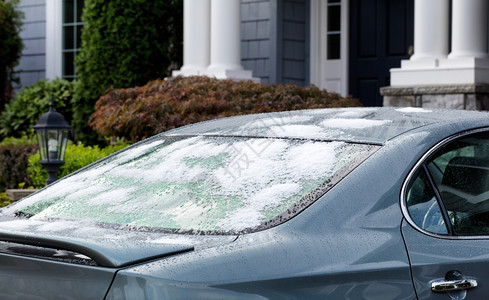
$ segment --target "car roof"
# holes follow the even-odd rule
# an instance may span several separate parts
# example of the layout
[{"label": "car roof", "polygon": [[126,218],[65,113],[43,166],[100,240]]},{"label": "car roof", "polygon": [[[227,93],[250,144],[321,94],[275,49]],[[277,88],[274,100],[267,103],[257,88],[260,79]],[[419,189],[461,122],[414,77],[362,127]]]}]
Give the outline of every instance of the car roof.
[{"label": "car roof", "polygon": [[366,143],[382,144],[400,135],[419,128],[429,126],[436,127],[450,125],[458,123],[478,124],[488,126],[489,114],[484,112],[461,110],[428,109],[411,107],[401,108],[368,107],[370,108],[344,108],[304,110],[257,114],[225,118],[195,124],[168,131],[163,135],[201,135],[232,136],[292,138],[334,141],[344,141]]}]

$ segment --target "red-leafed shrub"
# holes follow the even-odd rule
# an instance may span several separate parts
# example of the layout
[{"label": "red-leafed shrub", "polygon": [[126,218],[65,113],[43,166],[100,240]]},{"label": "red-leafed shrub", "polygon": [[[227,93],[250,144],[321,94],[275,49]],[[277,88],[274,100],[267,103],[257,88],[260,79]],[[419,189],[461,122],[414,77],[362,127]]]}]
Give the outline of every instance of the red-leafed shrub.
[{"label": "red-leafed shrub", "polygon": [[266,112],[317,108],[362,106],[357,99],[349,98],[344,98],[337,94],[321,90],[314,86],[306,87],[301,87],[291,84],[266,85],[254,83],[250,81],[219,80],[206,77],[196,77],[178,77],[152,81],[141,87],[112,90],[98,100],[95,107],[95,111],[90,120],[90,126],[99,133],[106,136],[115,136],[127,138],[134,142],[161,132],[184,125],[206,120],[235,115]]}]

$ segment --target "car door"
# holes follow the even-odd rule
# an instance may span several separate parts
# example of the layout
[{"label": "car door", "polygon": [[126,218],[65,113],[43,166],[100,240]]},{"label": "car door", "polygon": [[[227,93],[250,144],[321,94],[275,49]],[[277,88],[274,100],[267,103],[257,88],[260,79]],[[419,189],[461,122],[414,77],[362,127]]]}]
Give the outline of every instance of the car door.
[{"label": "car door", "polygon": [[411,264],[413,282],[419,299],[485,299],[489,293],[489,132],[484,130],[476,130],[449,138],[438,145],[419,162],[408,178],[401,194],[401,204],[405,217],[402,224],[402,232]]}]

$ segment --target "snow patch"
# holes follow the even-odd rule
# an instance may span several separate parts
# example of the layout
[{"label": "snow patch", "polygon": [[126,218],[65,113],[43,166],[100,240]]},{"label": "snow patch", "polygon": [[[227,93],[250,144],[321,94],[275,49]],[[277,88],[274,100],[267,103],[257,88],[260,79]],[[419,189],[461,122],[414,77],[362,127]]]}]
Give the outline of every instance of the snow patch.
[{"label": "snow patch", "polygon": [[[4,210],[8,214],[23,211],[36,214],[28,222],[48,219],[73,220],[176,229],[213,230],[242,230],[256,226],[281,213],[325,181],[341,165],[349,162],[336,158],[344,149],[352,145],[341,142],[325,142],[264,138],[225,138],[200,136],[164,143],[160,140],[141,145],[72,176]],[[315,134],[323,129],[318,126],[295,125],[278,126],[288,134],[294,133],[303,136],[305,130]],[[69,225],[58,221],[39,229],[53,232],[70,229]],[[379,126],[382,121],[364,120],[353,120],[358,126],[362,125]],[[32,223],[20,223],[20,227]],[[299,122],[301,118],[294,119]]]},{"label": "snow patch", "polygon": [[342,118],[335,118],[333,119],[328,119],[322,122],[321,121],[321,125],[327,128],[350,129],[361,129],[365,128],[385,125],[392,122],[391,120],[372,120],[368,119]]},{"label": "snow patch", "polygon": [[433,111],[431,110],[430,110],[418,107],[406,107],[404,108],[396,109],[397,112],[406,113],[429,113]]}]

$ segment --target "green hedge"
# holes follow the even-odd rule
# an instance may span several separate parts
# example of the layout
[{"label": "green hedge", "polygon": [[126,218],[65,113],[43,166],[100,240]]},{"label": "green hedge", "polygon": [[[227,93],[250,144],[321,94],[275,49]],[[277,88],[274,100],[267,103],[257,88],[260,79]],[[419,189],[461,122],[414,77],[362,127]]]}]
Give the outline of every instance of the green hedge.
[{"label": "green hedge", "polygon": [[33,185],[27,170],[29,156],[37,152],[38,147],[35,139],[23,137],[19,139],[11,138],[4,139],[0,144],[0,192],[6,189],[18,188],[20,183],[26,186]]},{"label": "green hedge", "polygon": [[264,85],[246,81],[220,80],[204,77],[179,77],[152,81],[141,87],[114,90],[101,97],[96,104],[96,110],[90,121],[90,126],[101,135],[125,137],[133,142],[176,127],[205,120],[234,115],[278,111],[317,108],[362,106],[357,99],[344,98],[337,94],[321,90],[314,86],[306,87],[301,87],[291,84]]},{"label": "green hedge", "polygon": [[[103,148],[87,146],[80,143],[78,144],[69,144],[67,147],[65,157],[65,163],[58,172],[57,177],[60,178],[65,176],[87,165],[126,147],[128,143],[123,143],[116,145]],[[29,157],[28,164],[29,162],[28,170],[34,187],[39,188],[44,187],[48,175],[43,166],[39,163],[40,159],[39,152]]]},{"label": "green hedge", "polygon": [[62,114],[69,123],[71,122],[73,113],[72,106],[72,99],[76,83],[58,79],[51,81],[42,79],[30,86],[25,88],[13,99],[6,106],[6,110],[0,114],[0,136],[7,137],[20,137],[27,134],[28,135],[32,133],[32,128],[37,122],[42,114],[48,112],[50,107],[51,97],[55,102],[55,107],[56,111]]},{"label": "green hedge", "polygon": [[181,65],[183,50],[183,0],[146,1],[136,0],[85,0],[82,18],[85,23],[82,30],[82,45],[80,53],[76,56],[77,77],[80,82],[81,88],[76,91],[75,115],[73,126],[83,141],[94,141],[93,133],[87,125],[88,119],[94,110],[94,104],[103,92],[111,88],[125,88],[144,84],[150,80],[167,77],[172,70],[176,69]]},{"label": "green hedge", "polygon": [[13,202],[7,195],[5,192],[0,192],[0,207],[2,207],[12,204]]},{"label": "green hedge", "polygon": [[[44,168],[39,163],[40,157],[38,153],[38,146],[35,137],[28,138],[24,137],[21,138],[7,138],[0,142],[0,193],[7,189],[12,189],[22,187],[34,187],[39,188],[43,187],[47,178],[47,173]],[[119,140],[117,145],[109,146],[104,148],[85,146],[82,144],[68,144],[65,157],[65,163],[61,168],[58,174],[59,178],[63,177],[76,170],[104,157],[128,146],[129,144]],[[0,203],[2,198],[0,196]]]}]

